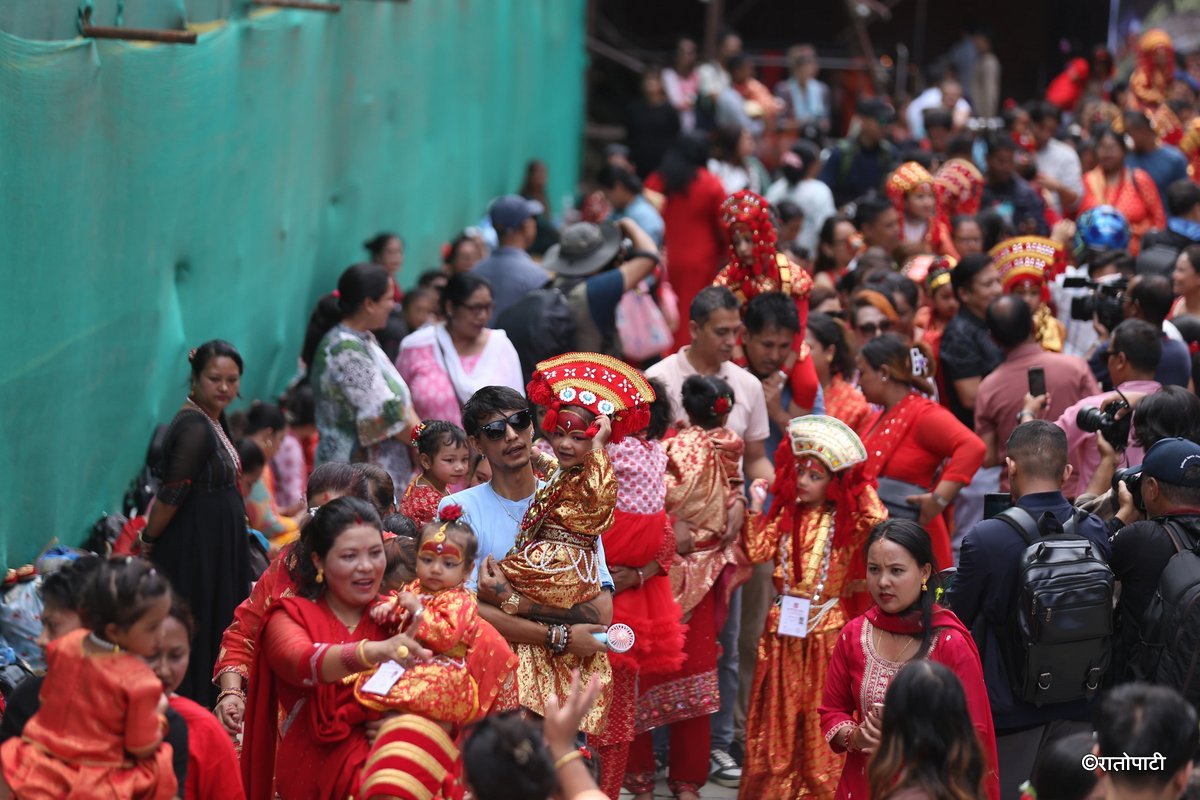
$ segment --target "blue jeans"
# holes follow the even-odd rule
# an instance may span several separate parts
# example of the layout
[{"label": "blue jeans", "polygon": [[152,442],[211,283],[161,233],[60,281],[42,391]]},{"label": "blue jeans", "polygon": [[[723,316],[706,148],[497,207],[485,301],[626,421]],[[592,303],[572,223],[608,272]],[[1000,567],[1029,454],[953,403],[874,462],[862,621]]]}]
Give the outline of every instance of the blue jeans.
[{"label": "blue jeans", "polygon": [[720,699],[720,708],[711,718],[711,749],[719,749],[727,752],[732,744],[734,735],[734,710],[737,702],[739,681],[739,664],[738,641],[740,628],[742,591],[740,586],[731,596],[727,619],[718,637],[723,652],[719,659],[717,668]]}]

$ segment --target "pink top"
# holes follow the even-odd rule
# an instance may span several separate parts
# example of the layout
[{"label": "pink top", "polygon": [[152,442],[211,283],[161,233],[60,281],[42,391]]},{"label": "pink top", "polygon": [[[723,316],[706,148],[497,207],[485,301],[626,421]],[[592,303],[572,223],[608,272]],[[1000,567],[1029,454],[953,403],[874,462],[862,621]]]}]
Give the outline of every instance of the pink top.
[{"label": "pink top", "polygon": [[280,508],[288,508],[305,497],[307,478],[307,469],[302,445],[294,435],[289,433],[284,438],[272,463],[272,469],[276,477],[275,490],[275,501]]},{"label": "pink top", "polygon": [[[462,427],[461,408],[450,378],[439,362],[433,346],[428,346],[402,349],[398,357],[397,368],[412,393],[413,407],[421,420],[440,419]],[[473,372],[479,361],[481,353],[473,356],[459,357],[463,370],[468,374]]]},{"label": "pink top", "polygon": [[608,444],[605,449],[610,458],[617,481],[617,508],[622,511],[635,514],[655,514],[663,512],[666,490],[664,478],[667,464],[667,456],[661,443],[653,440],[648,441],[634,436],[629,436],[615,444]]}]

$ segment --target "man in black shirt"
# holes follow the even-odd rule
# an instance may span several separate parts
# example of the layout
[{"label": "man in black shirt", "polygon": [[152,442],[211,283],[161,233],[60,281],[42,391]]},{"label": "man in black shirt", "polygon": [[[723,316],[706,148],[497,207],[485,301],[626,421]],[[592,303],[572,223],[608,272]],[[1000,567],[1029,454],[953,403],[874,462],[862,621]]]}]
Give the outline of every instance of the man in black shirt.
[{"label": "man in black shirt", "polygon": [[1000,279],[987,254],[966,256],[952,272],[952,285],[960,303],[959,313],[948,323],[943,335],[940,351],[941,367],[945,382],[949,407],[962,423],[970,428],[974,428],[974,412],[976,397],[981,381],[1003,361],[1003,352],[990,336],[986,320],[986,312],[990,302],[1001,294]]},{"label": "man in black shirt", "polygon": [[[1111,567],[1122,588],[1117,608],[1117,631],[1113,649],[1116,682],[1134,680],[1124,657],[1138,641],[1145,612],[1156,592],[1161,574],[1176,549],[1165,527],[1168,521],[1174,522],[1173,530],[1183,547],[1195,547],[1200,541],[1200,445],[1183,438],[1161,439],[1146,452],[1142,466],[1141,494],[1145,505],[1147,520],[1129,523],[1112,537]],[[1130,492],[1123,490],[1117,517],[1124,521],[1135,519],[1137,515]]]}]

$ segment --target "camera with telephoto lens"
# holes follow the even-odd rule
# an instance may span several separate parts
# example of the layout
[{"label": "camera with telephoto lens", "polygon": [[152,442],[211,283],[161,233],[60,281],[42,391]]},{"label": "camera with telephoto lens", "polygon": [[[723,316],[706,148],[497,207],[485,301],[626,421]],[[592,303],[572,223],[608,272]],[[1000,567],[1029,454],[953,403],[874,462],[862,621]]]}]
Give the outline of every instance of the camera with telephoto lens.
[{"label": "camera with telephoto lens", "polygon": [[1132,423],[1132,414],[1128,413],[1120,418],[1116,417],[1117,412],[1131,408],[1124,399],[1117,399],[1105,405],[1103,409],[1092,407],[1083,407],[1077,412],[1076,423],[1081,430],[1090,433],[1099,432],[1112,446],[1114,450],[1123,451],[1127,446]]},{"label": "camera with telephoto lens", "polygon": [[1118,469],[1113,474],[1112,483],[1113,505],[1117,506],[1119,502],[1119,485],[1123,480],[1133,499],[1134,507],[1141,512],[1146,512],[1141,490],[1142,482],[1142,470],[1141,465],[1137,466]]},{"label": "camera with telephoto lens", "polygon": [[1105,329],[1111,331],[1124,320],[1122,296],[1128,284],[1128,280],[1123,277],[1112,281],[1100,282],[1083,277],[1066,277],[1063,282],[1064,288],[1089,288],[1093,291],[1086,296],[1072,298],[1070,311],[1072,320],[1091,321],[1094,316]]}]

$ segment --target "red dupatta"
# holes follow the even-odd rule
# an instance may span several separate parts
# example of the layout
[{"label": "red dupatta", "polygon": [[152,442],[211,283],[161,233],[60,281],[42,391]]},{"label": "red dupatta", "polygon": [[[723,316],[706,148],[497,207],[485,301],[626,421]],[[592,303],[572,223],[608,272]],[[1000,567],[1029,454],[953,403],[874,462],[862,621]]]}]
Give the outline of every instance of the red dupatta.
[{"label": "red dupatta", "polygon": [[912,430],[914,421],[924,403],[929,402],[924,396],[916,392],[911,392],[891,409],[882,413],[861,438],[869,456],[863,468],[867,481],[875,481],[884,473],[895,452]]},{"label": "red dupatta", "polygon": [[[300,772],[310,788],[305,796],[330,800],[347,795],[353,789],[370,747],[364,735],[354,735],[374,715],[354,700],[353,687],[342,682],[295,686],[284,682],[269,665],[265,642],[268,623],[278,615],[285,615],[303,627],[313,643],[297,651],[296,674],[310,675],[315,668],[316,644],[387,638],[386,631],[365,614],[354,634],[350,634],[325,603],[292,596],[281,599],[269,608],[259,630],[252,669],[243,740],[242,777],[248,800],[272,800],[275,796],[276,749],[287,749],[289,761],[297,769],[289,771],[289,778],[297,778]],[[297,696],[286,721],[279,718],[280,702],[287,695]]]}]

